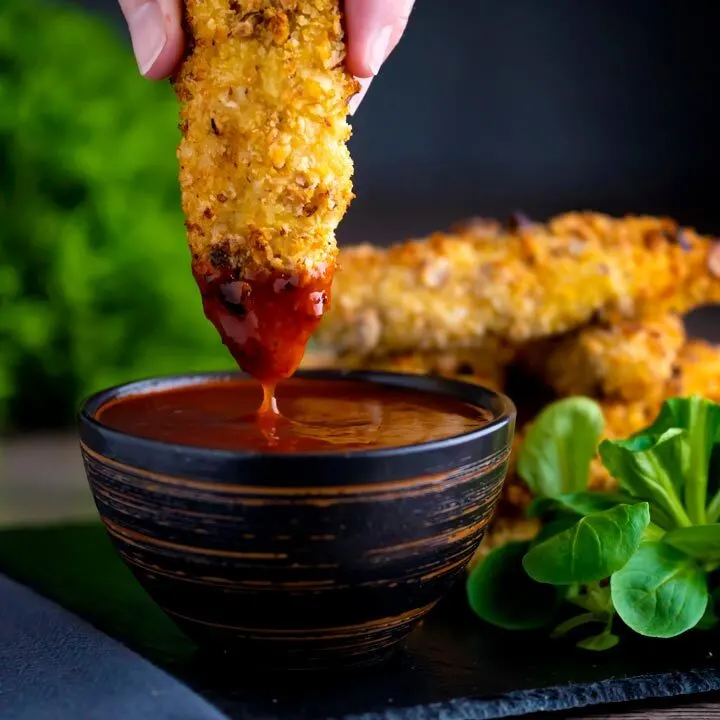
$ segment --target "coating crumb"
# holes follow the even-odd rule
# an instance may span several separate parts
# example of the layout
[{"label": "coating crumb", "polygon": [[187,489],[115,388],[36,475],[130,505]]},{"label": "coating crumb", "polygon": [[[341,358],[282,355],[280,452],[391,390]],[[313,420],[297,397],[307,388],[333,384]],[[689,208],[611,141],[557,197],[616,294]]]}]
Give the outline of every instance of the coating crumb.
[{"label": "coating crumb", "polygon": [[173,82],[181,105],[180,182],[189,242],[194,262],[240,270],[240,276],[250,278],[263,271],[314,273],[334,267],[337,251],[334,232],[353,197],[351,183],[353,167],[346,143],[350,136],[347,102],[360,87],[344,68],[345,48],[339,0],[186,0],[186,22],[189,33],[189,52]]},{"label": "coating crumb", "polygon": [[642,321],[627,321],[607,326],[588,326],[561,338],[533,343],[523,349],[522,361],[526,368],[539,377],[559,396],[583,395],[630,402],[662,397],[671,378],[680,352],[686,340],[685,328],[681,317],[671,314]]},{"label": "coating crumb", "polygon": [[[365,245],[343,249],[340,254],[342,270],[335,276],[334,305],[315,333],[319,342],[338,351],[381,355],[478,346],[489,336],[498,336],[514,344],[565,333],[597,320],[611,323],[681,312],[708,302],[720,300],[717,242],[664,217],[632,216],[618,219],[598,213],[582,212],[561,215],[542,225],[519,217],[502,227],[485,220],[463,223],[455,233],[436,233],[423,240],[414,240],[386,249]],[[372,332],[358,336],[357,326],[371,323]]]},{"label": "coating crumb", "polygon": [[[674,363],[670,379],[664,384],[662,393],[631,402],[605,399],[599,399],[606,424],[603,439],[624,439],[642,430],[652,424],[666,399],[678,396],[685,397],[698,394],[720,404],[720,347],[700,340],[688,340],[681,349]],[[521,514],[532,499],[530,493],[514,471],[515,463],[511,463],[499,512],[510,517]],[[617,490],[617,483],[609,474],[597,456],[591,464],[589,486],[593,490]],[[529,423],[516,431],[516,444],[515,459],[529,428]]]}]

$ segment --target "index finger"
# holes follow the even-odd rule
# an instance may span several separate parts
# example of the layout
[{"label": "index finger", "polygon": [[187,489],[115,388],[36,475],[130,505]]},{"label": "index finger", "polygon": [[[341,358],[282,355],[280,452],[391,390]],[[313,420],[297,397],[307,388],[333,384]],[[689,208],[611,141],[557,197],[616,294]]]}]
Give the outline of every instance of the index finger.
[{"label": "index finger", "polygon": [[354,76],[360,78],[367,78],[375,76],[383,63],[396,46],[404,32],[414,4],[414,0],[345,0],[345,11],[348,42],[347,67]]}]

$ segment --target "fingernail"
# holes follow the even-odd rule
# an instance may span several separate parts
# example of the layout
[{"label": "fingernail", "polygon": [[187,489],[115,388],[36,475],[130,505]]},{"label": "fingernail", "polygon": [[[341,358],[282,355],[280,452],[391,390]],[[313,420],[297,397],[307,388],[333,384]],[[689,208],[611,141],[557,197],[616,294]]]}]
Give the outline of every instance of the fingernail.
[{"label": "fingernail", "polygon": [[393,31],[393,25],[386,25],[377,34],[372,43],[368,63],[373,75],[377,75],[387,55]]},{"label": "fingernail", "polygon": [[359,92],[351,98],[348,104],[348,111],[351,116],[354,115],[358,107],[364,98],[370,85],[372,78],[358,78],[361,88]]},{"label": "fingernail", "polygon": [[148,0],[129,14],[128,23],[134,51],[139,69],[142,75],[146,75],[151,69],[162,53],[167,42],[167,37],[163,15],[159,3],[155,0]]}]

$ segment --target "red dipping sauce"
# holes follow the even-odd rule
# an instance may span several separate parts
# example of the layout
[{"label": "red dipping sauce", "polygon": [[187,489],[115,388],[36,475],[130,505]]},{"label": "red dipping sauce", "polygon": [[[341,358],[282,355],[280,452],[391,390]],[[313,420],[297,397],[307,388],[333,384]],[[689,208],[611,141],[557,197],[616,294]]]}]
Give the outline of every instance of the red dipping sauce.
[{"label": "red dipping sauce", "polygon": [[257,410],[262,405],[263,391],[259,384],[249,379],[238,378],[208,382],[122,397],[110,402],[99,409],[95,418],[108,428],[147,439],[195,447],[236,451],[289,452],[363,450],[409,446],[464,434],[487,425],[493,419],[489,412],[456,398],[434,393],[355,380],[331,380],[290,378],[279,385],[276,397],[280,413]]}]

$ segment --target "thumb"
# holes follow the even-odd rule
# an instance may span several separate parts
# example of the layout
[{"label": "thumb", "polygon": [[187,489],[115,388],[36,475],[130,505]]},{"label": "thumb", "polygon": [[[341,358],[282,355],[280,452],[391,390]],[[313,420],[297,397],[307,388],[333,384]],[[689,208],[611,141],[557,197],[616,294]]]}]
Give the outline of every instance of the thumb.
[{"label": "thumb", "polygon": [[181,0],[118,0],[129,29],[134,52],[140,73],[149,79],[160,80],[172,74],[182,55],[184,48],[184,38],[181,25]]}]

